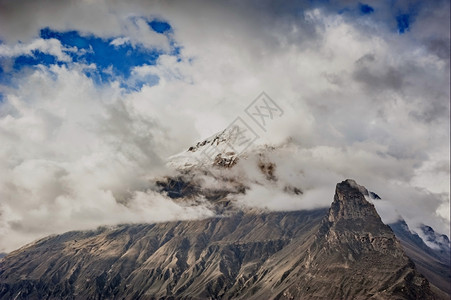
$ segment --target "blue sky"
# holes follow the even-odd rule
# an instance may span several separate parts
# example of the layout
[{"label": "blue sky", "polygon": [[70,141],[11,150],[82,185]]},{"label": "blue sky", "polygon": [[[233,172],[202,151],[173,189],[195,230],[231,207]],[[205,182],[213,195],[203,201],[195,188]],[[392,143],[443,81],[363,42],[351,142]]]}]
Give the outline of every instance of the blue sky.
[{"label": "blue sky", "polygon": [[82,33],[76,30],[68,31],[58,31],[47,27],[40,30],[39,37],[45,40],[54,39],[58,40],[61,44],[63,48],[63,52],[70,57],[70,61],[59,60],[57,56],[37,50],[13,57],[5,58],[13,61],[13,67],[9,72],[5,72],[0,64],[0,83],[11,83],[11,79],[18,73],[28,68],[34,68],[40,65],[46,66],[55,65],[63,65],[68,66],[68,64],[79,63],[88,65],[95,64],[96,68],[85,68],[84,73],[98,85],[107,84],[113,81],[119,81],[122,87],[130,91],[135,91],[140,89],[144,84],[153,85],[158,83],[158,76],[147,76],[129,81],[133,68],[148,65],[154,65],[161,54],[179,56],[179,49],[172,39],[172,28],[168,22],[155,19],[146,22],[149,28],[158,34],[166,36],[171,47],[169,51],[147,47],[141,44],[133,44],[127,40],[118,45],[113,43],[116,39],[127,38],[122,36],[118,36],[102,38],[89,33]]},{"label": "blue sky", "polygon": [[374,8],[367,4],[359,3],[360,12],[363,14],[370,14],[374,12]]},{"label": "blue sky", "polygon": [[[88,65],[95,64],[95,68],[84,68],[84,74],[90,78],[98,85],[108,84],[114,81],[119,81],[121,86],[127,91],[136,91],[141,89],[143,85],[153,86],[159,82],[158,76],[148,75],[130,80],[133,68],[148,65],[154,65],[161,54],[176,56],[180,62],[180,48],[173,39],[173,29],[169,22],[158,19],[139,18],[132,18],[133,21],[144,20],[146,25],[156,33],[164,36],[169,40],[170,50],[151,48],[146,45],[128,42],[126,36],[120,36],[100,37],[88,32],[74,30],[60,31],[47,27],[39,29],[39,37],[45,40],[56,39],[61,43],[64,53],[70,57],[70,61],[64,60],[59,60],[57,56],[36,49],[20,55],[9,57],[0,57],[0,84],[14,86],[14,77],[22,71],[28,68],[34,68],[40,65],[47,66],[53,65],[66,66],[73,63],[80,63]],[[393,32],[400,34],[408,33],[414,21],[414,16],[420,5],[412,5],[406,10],[397,10],[392,19],[387,25],[393,27]],[[357,4],[342,6],[338,11],[339,15],[356,12],[362,16],[369,17],[377,16],[380,12],[368,3],[358,2]],[[6,70],[1,66],[12,59],[13,67]],[[125,40],[116,45],[114,41],[121,38]],[[317,3],[320,7],[329,2]]]},{"label": "blue sky", "polygon": [[[394,33],[403,34],[407,33],[414,22],[415,16],[418,12],[421,7],[421,2],[417,2],[405,8],[398,8],[394,4],[390,13],[391,17],[385,20],[387,26],[391,28]],[[371,5],[367,3],[360,2],[353,5],[347,5],[339,9],[339,14],[357,14],[361,16],[371,17],[373,14],[377,18],[380,13],[376,7]]]}]

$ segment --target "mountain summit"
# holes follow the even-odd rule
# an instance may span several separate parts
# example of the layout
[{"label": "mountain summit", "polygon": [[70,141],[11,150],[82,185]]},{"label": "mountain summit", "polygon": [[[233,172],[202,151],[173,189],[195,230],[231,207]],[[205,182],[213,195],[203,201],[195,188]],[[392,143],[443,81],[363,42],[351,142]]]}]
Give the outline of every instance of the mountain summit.
[{"label": "mountain summit", "polygon": [[238,211],[225,217],[216,217],[203,220],[171,222],[155,224],[124,225],[85,232],[72,232],[43,239],[11,253],[0,261],[0,299],[288,299],[348,299],[352,298],[397,299],[431,299],[435,297],[426,279],[416,271],[414,264],[406,255],[390,228],[383,223],[373,206],[365,198],[365,189],[350,179],[337,184],[334,200],[330,208],[304,211],[255,213]]},{"label": "mountain summit", "polygon": [[329,215],[329,222],[345,222],[345,220],[352,220],[353,223],[363,221],[361,220],[370,219],[367,221],[381,222],[380,218],[372,204],[367,201],[364,196],[369,194],[365,187],[358,185],[353,179],[347,179],[337,185],[333,203],[332,203]]},{"label": "mountain summit", "polygon": [[214,165],[228,167],[233,166],[237,161],[239,154],[243,154],[252,144],[258,137],[251,129],[242,124],[233,124],[222,131],[215,134],[206,139],[195,144],[189,147],[187,151],[174,155],[169,158],[168,165],[176,169],[187,169],[204,165]]},{"label": "mountain summit", "polygon": [[[356,297],[367,298],[371,297],[387,299],[391,298],[426,299],[434,297],[425,278],[417,272],[412,261],[405,254],[401,245],[390,228],[382,222],[373,205],[364,198],[369,192],[353,180],[349,179],[337,184],[334,200],[329,210],[328,216],[324,219],[309,252],[309,259],[316,261],[317,265],[315,278],[327,278],[328,284],[318,285],[318,290],[325,292],[324,296],[335,298],[352,298]],[[355,286],[361,286],[362,290],[356,291]]]}]

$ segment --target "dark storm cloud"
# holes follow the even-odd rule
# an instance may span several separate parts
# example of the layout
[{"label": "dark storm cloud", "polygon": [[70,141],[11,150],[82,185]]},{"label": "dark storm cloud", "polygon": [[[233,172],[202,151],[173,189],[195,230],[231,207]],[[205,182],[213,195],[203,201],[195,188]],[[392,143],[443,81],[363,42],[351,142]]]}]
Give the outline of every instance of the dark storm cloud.
[{"label": "dark storm cloud", "polygon": [[395,68],[390,66],[380,71],[376,70],[372,67],[379,64],[376,59],[374,55],[368,54],[356,61],[356,69],[353,74],[353,78],[357,81],[361,82],[366,85],[367,88],[378,90],[387,90],[385,89],[401,90],[403,85],[403,73]]},{"label": "dark storm cloud", "polygon": [[439,39],[435,39],[427,40],[426,43],[428,50],[432,53],[436,55],[441,59],[445,60],[449,60],[451,51],[450,48],[450,40],[444,39]]}]

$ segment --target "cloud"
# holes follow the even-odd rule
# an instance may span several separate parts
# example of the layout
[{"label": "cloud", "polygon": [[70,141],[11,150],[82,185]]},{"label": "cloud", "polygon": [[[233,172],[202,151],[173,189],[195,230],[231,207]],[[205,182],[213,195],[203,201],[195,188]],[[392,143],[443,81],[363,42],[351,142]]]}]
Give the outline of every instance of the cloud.
[{"label": "cloud", "polygon": [[323,190],[319,189],[308,191],[305,195],[301,196],[284,192],[283,191],[266,186],[260,185],[251,185],[249,190],[245,195],[236,197],[236,201],[237,205],[247,208],[257,208],[261,210],[278,211],[288,211],[321,208],[327,207],[331,203],[329,194]]},{"label": "cloud", "polygon": [[[228,175],[247,186],[246,194],[229,197],[243,207],[277,211],[289,211],[293,210],[323,208],[329,207],[333,200],[335,185],[342,178],[358,178],[358,183],[363,185],[369,190],[378,194],[383,199],[377,200],[370,200],[376,207],[383,221],[388,224],[404,218],[408,224],[414,228],[427,224],[444,232],[449,231],[449,210],[448,197],[447,193],[433,192],[424,188],[413,186],[407,183],[412,176],[407,174],[411,171],[410,163],[393,158],[389,159],[378,155],[369,149],[357,149],[353,146],[346,149],[338,149],[334,147],[322,147],[301,148],[290,142],[274,150],[267,148],[261,148],[255,152],[248,153],[235,167],[228,171]],[[268,179],[259,169],[259,162],[273,163],[273,179]]]},{"label": "cloud", "polygon": [[70,57],[63,51],[76,51],[72,48],[67,48],[62,46],[60,41],[56,39],[46,39],[48,40],[40,39],[36,39],[26,44],[17,44],[13,46],[0,45],[0,56],[13,57],[23,55],[29,56],[33,56],[34,51],[38,51],[47,54],[52,55],[58,58],[58,60],[67,62],[71,60]]},{"label": "cloud", "polygon": [[[399,211],[407,211],[406,218],[412,222],[426,221],[441,233],[449,230],[449,146],[449,55],[444,55],[449,47],[449,1],[435,1],[419,5],[408,31],[400,36],[396,19],[399,12],[408,13],[412,1],[397,1],[393,7],[385,3],[371,3],[372,13],[361,15],[359,2],[339,1],[327,6],[306,1],[292,1],[277,5],[270,1],[221,3],[200,1],[189,2],[43,1],[39,2],[15,1],[0,3],[0,48],[9,56],[30,53],[34,48],[63,60],[71,49],[55,37],[46,40],[40,37],[41,29],[48,28],[55,33],[75,31],[83,38],[97,39],[113,49],[125,50],[119,61],[127,63],[128,78],[100,61],[100,48],[85,51],[97,51],[93,61],[68,61],[64,64],[37,64],[29,70],[12,74],[11,82],[1,80],[0,129],[0,186],[2,228],[0,242],[9,251],[21,243],[49,233],[107,223],[133,221],[135,210],[128,203],[146,198],[150,207],[161,207],[161,215],[174,216],[169,200],[152,202],[153,193],[146,196],[153,175],[160,174],[165,157],[184,150],[200,139],[223,129],[238,116],[255,126],[243,111],[261,91],[267,92],[284,111],[283,117],[271,123],[266,132],[256,127],[260,143],[280,144],[289,139],[294,146],[270,157],[278,164],[277,174],[280,181],[303,189],[306,207],[331,203],[335,184],[347,178],[352,178],[379,194]],[[138,49],[159,49],[158,58],[140,60],[135,65],[126,59]],[[281,184],[273,197],[284,196],[284,208],[298,208],[297,196],[286,196]],[[267,192],[264,186],[255,183],[247,196],[251,202]],[[149,24],[153,19],[168,23],[171,29],[156,31]],[[264,182],[252,164],[242,170]],[[103,70],[109,80],[95,80],[98,70]],[[174,212],[192,213],[187,209],[174,207]],[[192,216],[204,215],[202,206]],[[33,224],[46,224],[33,231]],[[17,236],[16,242],[9,242],[11,236]]]},{"label": "cloud", "polygon": [[4,226],[0,238],[3,251],[9,251],[37,237],[56,232],[63,232],[68,230],[93,228],[100,225],[130,222],[150,222],[211,216],[211,212],[204,203],[193,207],[177,204],[168,198],[150,191],[152,177],[157,175],[163,166],[167,148],[170,144],[163,125],[159,125],[157,120],[143,116],[122,100],[120,86],[98,87],[79,70],[54,66],[49,69],[38,69],[20,83],[21,88],[9,94],[2,106],[0,133],[4,145],[0,150],[1,165],[0,196],[2,200],[0,214]]}]

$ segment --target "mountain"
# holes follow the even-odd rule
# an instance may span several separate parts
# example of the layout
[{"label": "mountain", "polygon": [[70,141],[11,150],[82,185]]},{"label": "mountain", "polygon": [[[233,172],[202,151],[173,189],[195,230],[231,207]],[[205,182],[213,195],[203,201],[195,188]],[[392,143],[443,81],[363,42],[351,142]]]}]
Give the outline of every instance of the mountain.
[{"label": "mountain", "polygon": [[[451,270],[449,244],[447,246],[444,242],[448,240],[447,237],[439,236],[439,240],[433,239],[442,247],[434,248],[429,247],[418,234],[412,232],[407,224],[404,220],[400,220],[395,223],[389,225],[392,229],[401,243],[406,253],[412,260],[415,264],[417,268],[422,274],[426,276],[433,286],[450,295],[451,295]],[[435,238],[436,234],[431,227],[427,226],[427,229]]]},{"label": "mountain", "polygon": [[175,169],[188,169],[193,167],[197,167],[205,165],[213,165],[225,167],[232,167],[238,160],[238,156],[244,152],[253,141],[253,138],[245,136],[244,133],[250,130],[238,124],[234,124],[204,140],[198,142],[194,145],[190,146],[186,152],[183,152],[173,156],[169,157],[168,162],[169,166]]},{"label": "mountain", "polygon": [[449,258],[450,247],[450,243],[449,239],[446,235],[435,232],[433,228],[427,225],[423,224],[422,223],[421,230],[422,234],[424,237],[424,241],[441,256],[445,256],[449,263],[450,257]]},{"label": "mountain", "polygon": [[232,210],[218,217],[201,220],[170,222],[155,224],[139,224],[100,228],[94,231],[74,232],[48,237],[28,245],[11,253],[0,261],[0,299],[351,299],[434,299],[438,297],[431,290],[427,279],[418,272],[414,264],[407,256],[391,229],[382,222],[373,205],[365,199],[365,189],[352,180],[347,180],[337,184],[334,198],[330,208],[287,212],[259,212],[251,210]]},{"label": "mountain", "polygon": [[[207,189],[198,178],[198,170],[208,171],[208,176],[215,176],[214,170],[225,165],[215,165],[214,160],[210,161],[210,167],[205,162],[201,163],[192,157],[206,150],[211,143],[219,143],[217,157],[224,157],[227,143],[234,145],[237,138],[225,130],[191,147],[185,152],[173,157],[173,161],[179,162],[172,165],[183,170],[183,175],[159,182],[163,192],[167,192],[170,197],[195,196],[202,196],[210,201],[214,201],[218,204],[222,203],[224,207],[229,208],[231,204],[227,195],[238,195],[246,193],[250,179],[241,177],[239,181],[230,181],[223,183],[221,189]],[[421,273],[425,275],[437,292],[451,295],[451,267],[450,260],[451,254],[448,236],[436,233],[432,227],[422,224],[418,234],[411,231],[406,222],[402,220],[397,223],[389,224],[407,254],[417,266]],[[283,191],[302,196],[304,189],[301,181],[293,186],[282,182],[278,174],[278,164],[267,158],[271,152],[280,154],[281,147],[272,148],[255,146],[240,154],[234,156],[234,164],[230,168],[240,167],[240,163],[246,160],[250,160],[254,157],[260,171],[264,174],[267,181],[258,183],[264,185],[278,183],[270,188],[274,189],[282,187]],[[378,194],[361,187],[361,193],[373,202],[382,199]],[[220,181],[224,179],[220,176],[216,176],[216,180]],[[180,162],[192,161],[192,164],[184,164]],[[219,212],[224,211],[220,208]]]},{"label": "mountain", "polygon": [[[203,196],[210,200],[217,198],[224,198],[229,194],[241,194],[246,192],[249,181],[255,181],[255,178],[245,178],[241,177],[239,182],[230,180],[220,189],[211,190],[202,185],[202,182],[197,181],[197,171],[201,170],[211,176],[215,177],[213,170],[221,167],[232,168],[238,166],[242,160],[248,160],[253,157],[258,157],[256,161],[259,169],[265,176],[268,181],[280,181],[276,173],[278,165],[268,157],[271,152],[279,154],[284,146],[291,145],[288,143],[274,147],[253,145],[240,153],[227,152],[234,148],[238,148],[237,144],[239,140],[238,133],[246,130],[245,128],[235,125],[220,132],[192,146],[186,151],[171,157],[169,164],[177,169],[182,170],[181,176],[169,178],[159,182],[163,192],[167,192],[171,199],[188,195],[195,196]],[[404,220],[400,220],[407,228],[409,238],[420,239],[416,246],[424,249],[428,253],[434,253],[435,257],[449,266],[451,257],[451,246],[449,238],[445,235],[435,232],[433,228],[423,223],[419,229],[419,234],[411,231]],[[216,164],[217,160],[199,160],[200,153],[206,152],[213,145],[215,149],[214,156],[221,158],[233,154],[233,164]],[[291,186],[285,183],[281,183],[284,192],[290,192],[299,195],[303,195],[303,189],[300,182],[295,186]],[[370,202],[382,200],[378,194],[361,186],[361,192],[367,197]],[[394,223],[390,225],[399,239],[404,243],[406,232]],[[219,176],[216,176],[215,180],[225,180]],[[263,185],[269,182],[258,182]],[[183,164],[189,160],[191,163]],[[271,188],[278,188],[276,185]],[[233,186],[229,183],[233,181]]]}]

